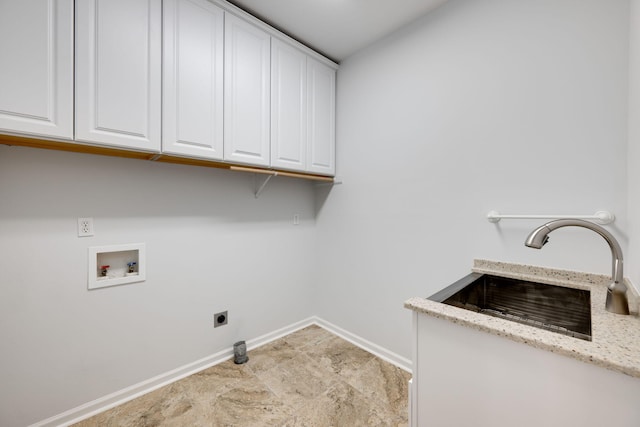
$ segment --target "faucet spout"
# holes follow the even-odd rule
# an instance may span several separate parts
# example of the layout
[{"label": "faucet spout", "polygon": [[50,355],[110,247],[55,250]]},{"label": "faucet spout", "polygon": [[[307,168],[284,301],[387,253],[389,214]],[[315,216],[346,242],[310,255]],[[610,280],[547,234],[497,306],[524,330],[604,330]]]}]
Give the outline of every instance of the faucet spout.
[{"label": "faucet spout", "polygon": [[525,242],[525,245],[532,248],[541,249],[549,240],[548,234],[557,229],[568,226],[576,226],[589,229],[597,233],[605,239],[609,245],[612,253],[612,282],[608,288],[606,303],[606,310],[613,313],[629,315],[627,293],[627,288],[623,280],[623,260],[622,249],[614,236],[601,226],[588,221],[573,219],[561,219],[549,222],[539,227],[530,233]]}]

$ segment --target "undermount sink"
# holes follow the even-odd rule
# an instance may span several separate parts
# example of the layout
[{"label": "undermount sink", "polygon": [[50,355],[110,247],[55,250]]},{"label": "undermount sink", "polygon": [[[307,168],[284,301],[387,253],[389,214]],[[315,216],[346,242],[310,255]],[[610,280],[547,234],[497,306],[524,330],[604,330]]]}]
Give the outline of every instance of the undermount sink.
[{"label": "undermount sink", "polygon": [[472,273],[428,298],[441,303],[543,329],[584,340],[591,341],[591,308],[589,291],[501,277],[478,273]]}]

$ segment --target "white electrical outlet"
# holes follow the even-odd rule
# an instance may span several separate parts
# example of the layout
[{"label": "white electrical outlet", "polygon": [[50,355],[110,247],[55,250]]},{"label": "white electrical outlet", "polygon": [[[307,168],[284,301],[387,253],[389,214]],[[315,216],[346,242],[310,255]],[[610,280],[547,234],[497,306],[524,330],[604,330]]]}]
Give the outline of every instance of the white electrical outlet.
[{"label": "white electrical outlet", "polygon": [[94,234],[93,218],[78,218],[78,237],[84,237],[93,236]]},{"label": "white electrical outlet", "polygon": [[293,225],[299,225],[300,221],[300,217],[299,214],[294,214],[293,217]]}]

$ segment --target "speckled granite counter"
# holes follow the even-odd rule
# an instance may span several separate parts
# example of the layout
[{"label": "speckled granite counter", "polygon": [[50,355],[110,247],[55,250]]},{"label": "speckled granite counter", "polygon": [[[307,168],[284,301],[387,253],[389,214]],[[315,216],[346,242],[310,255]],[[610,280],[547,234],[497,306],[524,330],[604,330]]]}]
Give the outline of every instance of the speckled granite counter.
[{"label": "speckled granite counter", "polygon": [[483,260],[475,260],[472,271],[517,279],[531,280],[554,285],[591,290],[592,330],[592,342],[586,341],[533,327],[435,302],[422,297],[415,297],[405,301],[405,307],[414,311],[500,336],[536,347],[640,378],[640,319],[637,314],[639,296],[630,285],[630,310],[637,313],[628,316],[612,314],[605,310],[606,289],[611,280],[608,276]]}]

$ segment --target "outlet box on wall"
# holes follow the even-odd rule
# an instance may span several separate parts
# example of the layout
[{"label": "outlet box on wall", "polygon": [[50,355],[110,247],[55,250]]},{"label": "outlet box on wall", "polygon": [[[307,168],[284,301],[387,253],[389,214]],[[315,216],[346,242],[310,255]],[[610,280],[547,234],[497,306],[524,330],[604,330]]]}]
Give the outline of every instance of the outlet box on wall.
[{"label": "outlet box on wall", "polygon": [[146,281],[146,264],[145,243],[131,244],[116,245],[93,247],[89,247],[88,264],[88,289],[94,289]]}]

